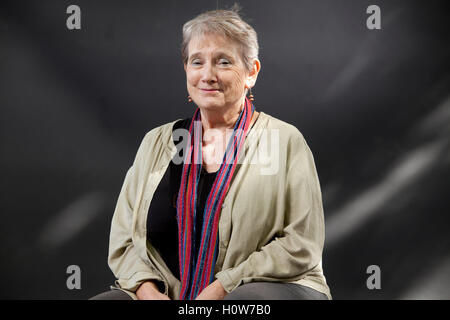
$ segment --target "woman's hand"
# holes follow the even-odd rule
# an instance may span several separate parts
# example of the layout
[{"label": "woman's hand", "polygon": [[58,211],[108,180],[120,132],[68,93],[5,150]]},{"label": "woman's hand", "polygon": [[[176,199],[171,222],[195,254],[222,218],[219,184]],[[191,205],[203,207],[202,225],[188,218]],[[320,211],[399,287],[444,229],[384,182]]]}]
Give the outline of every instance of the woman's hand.
[{"label": "woman's hand", "polygon": [[221,283],[217,280],[216,280],[202,290],[203,291],[197,296],[196,300],[222,300],[227,294]]},{"label": "woman's hand", "polygon": [[140,285],[136,292],[136,294],[139,300],[171,300],[168,296],[164,294],[159,291],[157,285],[152,281],[146,281]]}]

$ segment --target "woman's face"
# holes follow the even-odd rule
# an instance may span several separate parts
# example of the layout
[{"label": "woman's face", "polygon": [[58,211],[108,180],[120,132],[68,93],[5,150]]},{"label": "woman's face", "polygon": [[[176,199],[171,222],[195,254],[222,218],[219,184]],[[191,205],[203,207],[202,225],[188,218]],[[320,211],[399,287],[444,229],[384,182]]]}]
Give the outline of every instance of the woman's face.
[{"label": "woman's face", "polygon": [[242,104],[244,100],[245,89],[249,87],[251,81],[243,63],[238,45],[223,36],[214,34],[207,34],[200,37],[195,37],[189,42],[188,49],[189,56],[185,68],[187,79],[187,89],[192,99],[200,108],[211,109],[218,109]]}]

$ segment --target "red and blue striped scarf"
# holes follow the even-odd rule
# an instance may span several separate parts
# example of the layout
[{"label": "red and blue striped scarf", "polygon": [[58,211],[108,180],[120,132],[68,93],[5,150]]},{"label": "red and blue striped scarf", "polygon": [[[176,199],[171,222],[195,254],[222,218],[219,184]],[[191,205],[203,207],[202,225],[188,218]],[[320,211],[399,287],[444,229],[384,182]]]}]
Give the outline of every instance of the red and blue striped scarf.
[{"label": "red and blue striped scarf", "polygon": [[[179,248],[179,260],[181,285],[180,300],[195,299],[201,291],[214,280],[214,270],[218,248],[218,225],[221,209],[239,158],[240,151],[244,144],[245,138],[250,126],[251,119],[255,108],[248,98],[245,98],[244,106],[235,125],[219,169],[206,202],[203,214],[203,224],[201,232],[201,240],[197,251],[195,247],[196,232],[195,227],[196,216],[197,190],[202,164],[202,129],[200,109],[197,108],[191,121],[189,129],[190,139],[184,161],[180,187],[177,200],[178,240]],[[197,257],[193,256],[198,252]]]}]

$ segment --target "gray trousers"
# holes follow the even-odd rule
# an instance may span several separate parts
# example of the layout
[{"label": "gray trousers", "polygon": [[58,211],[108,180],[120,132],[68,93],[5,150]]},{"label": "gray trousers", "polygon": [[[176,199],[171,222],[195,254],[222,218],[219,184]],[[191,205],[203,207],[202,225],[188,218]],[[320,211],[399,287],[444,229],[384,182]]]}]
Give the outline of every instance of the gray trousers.
[{"label": "gray trousers", "polygon": [[[328,297],[324,294],[311,288],[304,286],[292,283],[255,282],[243,284],[230,293],[226,295],[225,300],[328,300]],[[133,300],[130,296],[119,290],[111,290],[92,297],[90,300]]]}]

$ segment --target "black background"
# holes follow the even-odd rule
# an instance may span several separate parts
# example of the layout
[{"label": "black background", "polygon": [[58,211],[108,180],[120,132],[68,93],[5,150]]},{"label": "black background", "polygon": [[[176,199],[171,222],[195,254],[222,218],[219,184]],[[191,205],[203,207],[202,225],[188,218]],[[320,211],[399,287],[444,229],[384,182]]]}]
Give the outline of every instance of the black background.
[{"label": "black background", "polygon": [[[294,125],[302,132],[313,152],[322,187],[327,234],[323,257],[324,272],[334,299],[363,299],[450,298],[449,172],[450,100],[450,48],[448,40],[448,8],[443,1],[337,1],[329,0],[289,1],[247,1],[240,1],[243,16],[258,32],[262,68],[253,92],[257,109]],[[107,265],[107,255],[110,221],[125,174],[145,133],[156,126],[193,115],[193,105],[187,102],[186,82],[180,54],[182,24],[205,10],[230,7],[234,1],[48,1],[19,1],[0,2],[0,143],[1,150],[0,299],[85,299],[108,289],[114,278]],[[71,3],[81,7],[81,30],[68,30],[66,9]],[[381,30],[368,30],[366,9],[371,3],[381,7]],[[66,269],[70,264],[81,267],[81,290],[68,290]],[[368,265],[378,265],[381,269],[381,290],[369,290],[366,285]]]}]

